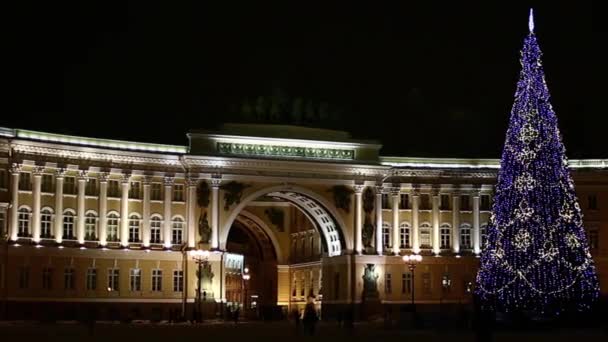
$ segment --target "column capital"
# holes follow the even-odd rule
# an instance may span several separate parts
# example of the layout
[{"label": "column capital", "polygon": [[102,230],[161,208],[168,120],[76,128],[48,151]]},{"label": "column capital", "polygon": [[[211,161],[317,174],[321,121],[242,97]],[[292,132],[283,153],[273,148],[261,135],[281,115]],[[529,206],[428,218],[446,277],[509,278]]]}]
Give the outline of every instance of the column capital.
[{"label": "column capital", "polygon": [[38,177],[42,177],[43,171],[44,173],[45,167],[43,166],[35,166],[32,172],[33,176]]},{"label": "column capital", "polygon": [[196,187],[198,183],[198,177],[191,176],[187,176],[185,182],[186,186],[189,187]]},{"label": "column capital", "polygon": [[354,192],[357,194],[362,194],[363,191],[365,187],[365,185],[361,184],[355,184],[353,187]]},{"label": "column capital", "polygon": [[217,174],[213,174],[211,180],[211,186],[214,188],[219,188],[220,185],[222,180],[221,177],[221,175]]},{"label": "column capital", "polygon": [[99,182],[102,183],[106,183],[108,182],[109,174],[110,173],[104,172],[100,172],[98,175]]},{"label": "column capital", "polygon": [[78,181],[88,181],[89,178],[88,173],[89,173],[88,170],[80,170],[79,173],[78,177]]},{"label": "column capital", "polygon": [[144,186],[148,186],[150,185],[152,180],[152,176],[150,175],[145,175],[142,182]]},{"label": "column capital", "polygon": [[393,187],[388,188],[388,191],[393,197],[398,196],[396,197],[400,196],[401,190],[400,192],[400,187],[393,186]]},{"label": "column capital", "polygon": [[65,168],[57,168],[55,171],[55,178],[58,179],[62,179],[64,178],[66,173],[67,173],[67,169]]},{"label": "column capital", "polygon": [[125,172],[127,173],[123,173],[121,177],[121,182],[124,186],[124,184],[129,184],[131,177],[131,173]]},{"label": "column capital", "polygon": [[440,192],[440,188],[438,187],[432,187],[431,190],[431,195],[434,197],[438,197]]},{"label": "column capital", "polygon": [[376,195],[381,195],[385,193],[387,189],[388,188],[386,188],[381,185],[376,185],[375,187]]},{"label": "column capital", "polygon": [[22,170],[22,164],[14,163],[13,163],[10,168],[11,175],[12,174],[19,174]]},{"label": "column capital", "polygon": [[165,176],[163,180],[164,186],[167,187],[172,186],[174,184],[175,180],[175,178],[171,176]]},{"label": "column capital", "polygon": [[411,189],[411,195],[414,197],[419,197],[420,195],[420,189],[416,187]]}]

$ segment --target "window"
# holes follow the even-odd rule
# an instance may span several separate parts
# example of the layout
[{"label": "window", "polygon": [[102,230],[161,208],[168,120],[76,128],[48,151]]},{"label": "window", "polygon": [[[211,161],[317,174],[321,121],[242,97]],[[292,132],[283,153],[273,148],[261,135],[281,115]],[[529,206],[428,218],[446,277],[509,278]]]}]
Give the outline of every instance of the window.
[{"label": "window", "polygon": [[382,243],[384,248],[389,248],[391,245],[391,225],[387,222],[383,222],[382,233]]},{"label": "window", "polygon": [[470,207],[470,199],[468,195],[462,195],[460,198],[460,210],[465,211],[467,211],[471,210]]},{"label": "window", "polygon": [[0,189],[7,189],[8,185],[7,177],[7,173],[6,170],[2,169],[0,169]]},{"label": "window", "polygon": [[150,225],[150,243],[155,243],[157,244],[162,242],[161,238],[161,234],[162,220],[159,216],[155,216],[151,218]]},{"label": "window", "polygon": [[97,269],[93,268],[89,268],[87,269],[86,278],[86,290],[92,291],[96,290],[97,280]]},{"label": "window", "polygon": [[129,242],[140,242],[140,218],[136,215],[131,215],[129,218]]},{"label": "window", "polygon": [[591,210],[597,210],[598,208],[597,200],[597,196],[596,194],[592,194],[588,196],[588,209]]},{"label": "window", "polygon": [[451,229],[449,224],[442,224],[440,228],[441,248],[442,249],[446,249],[450,248],[451,242]]},{"label": "window", "polygon": [[119,269],[117,268],[110,268],[112,269],[108,269],[108,291],[119,291]]},{"label": "window", "polygon": [[43,209],[41,212],[41,237],[44,238],[51,238],[53,234],[52,225],[53,221],[52,212],[48,209]]},{"label": "window", "polygon": [[52,289],[52,268],[48,267],[43,267],[42,274],[42,288],[48,290]]},{"label": "window", "polygon": [[120,197],[120,191],[119,182],[116,180],[109,180],[108,183],[108,188],[107,193],[108,197],[112,197],[117,198],[115,197]]},{"label": "window", "polygon": [[29,267],[25,266],[23,266],[19,268],[19,276],[18,280],[19,284],[18,284],[20,289],[27,289],[29,286]]},{"label": "window", "polygon": [[130,182],[129,194],[129,198],[134,199],[141,199],[141,183],[136,181],[131,181],[133,182]]},{"label": "window", "polygon": [[182,292],[183,290],[183,271],[181,270],[174,270],[173,273],[173,291],[176,292]]},{"label": "window", "polygon": [[95,178],[90,177],[87,181],[85,189],[85,195],[90,196],[97,196],[98,194],[98,180]]},{"label": "window", "polygon": [[412,289],[412,280],[411,273],[403,273],[402,276],[402,293],[411,293]]},{"label": "window", "polygon": [[470,225],[465,223],[461,225],[460,230],[460,244],[462,249],[470,249],[472,248],[471,237],[471,227]]},{"label": "window", "polygon": [[161,183],[152,183],[151,186],[151,200],[161,200],[161,192],[162,188]]},{"label": "window", "polygon": [[310,238],[310,244],[309,242],[310,248],[310,254],[311,256],[315,256],[316,255],[315,246],[314,241],[315,243],[315,238],[316,237],[312,236]]},{"label": "window", "polygon": [[420,225],[419,234],[420,246],[423,247],[427,247],[425,248],[431,247],[431,228],[430,224],[426,223],[424,223]]},{"label": "window", "polygon": [[308,256],[307,253],[308,251],[306,249],[306,240],[303,236],[301,239],[301,255],[304,256]]},{"label": "window", "polygon": [[297,291],[297,283],[295,275],[294,274],[292,285],[292,297],[296,297]]},{"label": "window", "polygon": [[423,293],[426,294],[430,294],[431,292],[431,274],[427,272],[422,274],[423,289]]},{"label": "window", "polygon": [[491,204],[490,195],[484,194],[486,195],[481,195],[480,199],[481,201],[480,206],[480,210],[485,211],[489,211],[491,206]]},{"label": "window", "polygon": [[183,241],[183,229],[184,223],[182,219],[180,218],[174,218],[172,224],[172,244],[181,244]]},{"label": "window", "polygon": [[481,247],[484,249],[487,243],[487,224],[482,224],[480,227],[480,231]]},{"label": "window", "polygon": [[92,213],[88,213],[85,217],[85,240],[89,241],[93,241],[97,240],[96,231],[97,222],[97,218],[96,214]]},{"label": "window", "polygon": [[440,209],[443,210],[450,210],[450,196],[447,194],[441,194],[440,199]]},{"label": "window", "polygon": [[18,236],[21,237],[29,237],[30,235],[29,229],[30,227],[30,218],[31,214],[30,210],[26,208],[23,208],[19,210],[18,222]]},{"label": "window", "polygon": [[409,202],[409,195],[407,194],[400,194],[400,198],[399,209],[410,209]]},{"label": "window", "polygon": [[451,288],[451,281],[450,276],[448,273],[444,273],[442,277],[442,291],[445,293],[449,293]]},{"label": "window", "polygon": [[392,283],[391,274],[389,273],[385,273],[385,292],[386,294],[390,294],[392,291]]},{"label": "window", "polygon": [[305,296],[306,290],[306,286],[305,275],[302,273],[301,277],[301,281],[300,296],[303,297]]},{"label": "window", "polygon": [[107,219],[107,240],[113,242],[119,241],[118,232],[118,223],[119,219],[118,215],[114,213],[109,213]]},{"label": "window", "polygon": [[64,289],[68,290],[72,290],[75,288],[74,275],[74,268],[70,267],[69,267],[64,270]]},{"label": "window", "polygon": [[53,185],[53,176],[49,174],[43,174],[42,177],[41,187],[41,191],[45,193],[52,193],[54,192]]},{"label": "window", "polygon": [[130,272],[130,291],[141,291],[141,269],[131,269]]},{"label": "window", "polygon": [[400,224],[400,248],[410,248],[410,227],[409,223],[405,222]]},{"label": "window", "polygon": [[423,210],[427,210],[431,209],[430,200],[430,195],[428,194],[424,194],[420,195],[420,207],[419,209]]},{"label": "window", "polygon": [[63,190],[64,194],[76,194],[76,190],[75,177],[65,177],[64,179]]},{"label": "window", "polygon": [[599,245],[599,231],[596,229],[591,229],[587,231],[587,236],[588,242],[590,249],[598,249]]},{"label": "window", "polygon": [[74,214],[71,212],[65,212],[63,218],[63,235],[64,239],[74,239]]},{"label": "window", "polygon": [[184,201],[184,186],[181,184],[175,184],[173,187],[173,201],[182,202]]},{"label": "window", "polygon": [[162,291],[162,270],[158,269],[154,269],[153,271],[152,269],[152,291],[158,291],[158,292]]},{"label": "window", "polygon": [[382,209],[386,209],[390,208],[389,194],[382,194],[381,199]]},{"label": "window", "polygon": [[31,190],[32,188],[31,178],[31,174],[27,172],[22,172],[20,173],[19,182],[19,190]]}]

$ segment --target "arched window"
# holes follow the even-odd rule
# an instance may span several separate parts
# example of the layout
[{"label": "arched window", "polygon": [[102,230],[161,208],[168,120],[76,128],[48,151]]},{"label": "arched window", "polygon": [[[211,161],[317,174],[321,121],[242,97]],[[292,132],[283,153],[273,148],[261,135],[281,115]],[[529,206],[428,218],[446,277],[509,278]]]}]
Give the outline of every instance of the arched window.
[{"label": "arched window", "polygon": [[129,218],[129,242],[140,242],[140,218],[138,215],[132,214]]},{"label": "arched window", "polygon": [[41,212],[41,238],[51,238],[53,235],[53,231],[52,226],[53,222],[53,217],[51,209],[47,208],[44,208]]},{"label": "arched window", "polygon": [[449,224],[445,223],[440,226],[440,232],[441,242],[440,240],[441,245],[441,249],[449,249],[451,244],[451,227]]},{"label": "arched window", "polygon": [[118,231],[119,223],[119,217],[116,213],[112,212],[107,215],[107,241],[114,242],[119,241]]},{"label": "arched window", "polygon": [[471,225],[467,223],[463,223],[460,227],[460,247],[463,249],[470,249],[472,248],[471,237]]},{"label": "arched window", "polygon": [[480,233],[481,245],[482,249],[484,249],[487,243],[487,228],[488,224],[486,223],[485,223],[480,226]]},{"label": "arched window", "polygon": [[181,244],[183,241],[183,231],[184,223],[183,219],[182,219],[178,217],[174,217],[172,221],[172,244]]},{"label": "arched window", "polygon": [[63,238],[67,240],[71,240],[75,239],[74,232],[74,219],[75,217],[73,212],[69,211],[65,211],[63,217]]},{"label": "arched window", "polygon": [[30,223],[31,211],[27,208],[21,208],[20,210],[19,208],[18,225],[18,236],[21,237],[30,237]]},{"label": "arched window", "polygon": [[400,248],[410,248],[411,244],[410,243],[410,225],[408,222],[404,222],[400,224]]},{"label": "arched window", "polygon": [[158,215],[156,215],[151,218],[150,225],[150,243],[158,244],[162,243],[161,234],[162,221],[162,217]]},{"label": "arched window", "polygon": [[85,240],[90,241],[96,241],[97,239],[97,235],[96,231],[97,225],[97,216],[94,212],[90,212],[85,215]]},{"label": "arched window", "polygon": [[426,248],[430,248],[431,246],[431,225],[428,223],[422,223],[420,226],[419,231],[420,247]]},{"label": "arched window", "polygon": [[383,222],[382,231],[382,243],[384,248],[390,248],[391,244],[391,225],[387,222]]}]

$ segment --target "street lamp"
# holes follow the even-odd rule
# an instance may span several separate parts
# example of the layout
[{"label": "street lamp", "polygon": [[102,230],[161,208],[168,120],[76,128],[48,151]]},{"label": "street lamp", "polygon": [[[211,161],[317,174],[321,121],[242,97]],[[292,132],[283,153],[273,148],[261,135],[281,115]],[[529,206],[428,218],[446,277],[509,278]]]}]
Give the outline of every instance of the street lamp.
[{"label": "street lamp", "polygon": [[244,291],[243,306],[244,312],[247,308],[247,284],[248,280],[250,280],[249,268],[247,267],[245,267],[243,271],[243,275],[242,278],[244,282],[243,284],[244,286]]},{"label": "street lamp", "polygon": [[402,257],[403,261],[407,264],[409,269],[411,273],[411,277],[412,281],[411,286],[411,299],[412,309],[415,313],[414,291],[415,287],[415,283],[414,278],[415,274],[414,271],[417,265],[417,263],[421,262],[422,258],[422,256],[417,254],[412,254],[414,255],[405,255]]},{"label": "street lamp", "polygon": [[197,249],[199,250],[190,250],[190,255],[196,263],[198,267],[197,275],[198,275],[197,280],[198,284],[197,289],[197,308],[199,316],[199,322],[202,317],[202,300],[201,296],[202,292],[202,285],[203,267],[207,267],[208,263],[208,260],[210,253],[208,250],[203,250]]}]

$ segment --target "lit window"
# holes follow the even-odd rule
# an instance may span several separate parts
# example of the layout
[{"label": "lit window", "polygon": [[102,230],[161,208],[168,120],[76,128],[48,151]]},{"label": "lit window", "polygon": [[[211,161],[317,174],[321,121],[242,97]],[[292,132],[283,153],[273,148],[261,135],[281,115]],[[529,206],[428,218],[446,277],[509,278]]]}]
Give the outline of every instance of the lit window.
[{"label": "lit window", "polygon": [[31,214],[30,210],[26,208],[23,208],[19,210],[18,222],[18,236],[21,237],[29,237],[30,235],[30,230],[29,232],[30,224],[30,220]]},{"label": "lit window", "polygon": [[157,216],[155,216],[151,218],[150,225],[150,230],[151,234],[150,239],[150,243],[153,243],[158,244],[162,242],[161,236],[162,218]]},{"label": "lit window", "polygon": [[173,187],[173,201],[179,202],[183,202],[184,200],[184,186],[181,184],[175,184]]},{"label": "lit window", "polygon": [[173,291],[176,292],[182,292],[183,290],[183,271],[181,270],[174,270],[173,275]]},{"label": "lit window", "polygon": [[162,270],[158,269],[154,269],[153,271],[152,269],[152,291],[154,291],[158,292],[162,291]]},{"label": "lit window", "polygon": [[444,273],[442,277],[442,291],[446,293],[450,291],[452,283],[451,282],[450,276],[448,273]]},{"label": "lit window", "polygon": [[183,237],[184,221],[180,218],[175,218],[173,219],[172,226],[172,244],[181,244],[183,241]]},{"label": "lit window", "polygon": [[112,269],[108,269],[108,291],[119,291],[119,269],[117,268],[110,268]]},{"label": "lit window", "polygon": [[141,269],[131,269],[130,272],[130,291],[141,291]]},{"label": "lit window", "polygon": [[400,248],[410,248],[410,227],[409,223],[405,222],[400,224]]},{"label": "lit window", "polygon": [[450,248],[451,242],[451,228],[449,224],[442,224],[440,228],[441,245],[441,249],[446,249]]},{"label": "lit window", "polygon": [[462,249],[471,249],[472,247],[471,230],[471,226],[470,225],[465,223],[461,225],[460,230],[460,244]]},{"label": "lit window", "polygon": [[391,226],[389,223],[385,222],[383,222],[382,233],[382,239],[383,247],[385,248],[389,248],[391,245]]},{"label": "lit window", "polygon": [[140,242],[140,218],[136,215],[131,215],[129,218],[129,242]]},{"label": "lit window", "polygon": [[385,273],[385,293],[390,294],[392,291],[392,283],[391,274],[389,273]]},{"label": "lit window", "polygon": [[107,219],[107,240],[111,242],[114,242],[119,241],[118,232],[118,226],[119,216],[114,213],[109,213]]},{"label": "lit window", "polygon": [[44,238],[51,238],[53,234],[52,226],[53,222],[52,223],[53,219],[52,212],[48,209],[43,209],[41,213],[41,237]]},{"label": "lit window", "polygon": [[74,214],[71,212],[65,212],[63,216],[63,238],[69,240],[74,239]]},{"label": "lit window", "polygon": [[89,241],[93,241],[97,240],[96,232],[97,220],[97,216],[93,213],[87,213],[85,219],[85,240]]},{"label": "lit window", "polygon": [[431,228],[430,224],[426,223],[424,223],[420,225],[419,233],[420,245],[422,247],[428,248],[431,247]]},{"label": "lit window", "polygon": [[480,234],[481,244],[482,248],[485,248],[487,243],[487,224],[482,224],[480,227]]},{"label": "lit window", "polygon": [[89,268],[87,269],[86,278],[86,289],[90,291],[96,290],[97,280],[97,270],[94,268]]}]

